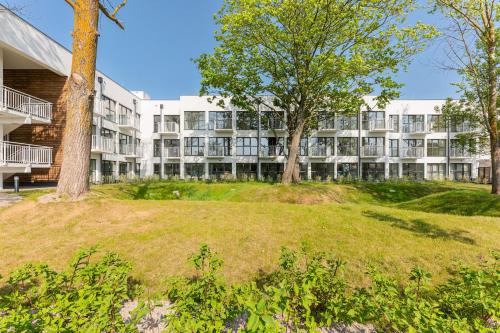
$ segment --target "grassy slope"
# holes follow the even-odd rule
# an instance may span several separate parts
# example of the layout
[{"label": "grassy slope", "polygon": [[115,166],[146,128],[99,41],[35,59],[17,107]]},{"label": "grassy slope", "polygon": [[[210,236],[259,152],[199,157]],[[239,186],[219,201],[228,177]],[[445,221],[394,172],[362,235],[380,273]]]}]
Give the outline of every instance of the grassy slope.
[{"label": "grassy slope", "polygon": [[[267,272],[276,266],[280,246],[299,247],[304,240],[315,250],[330,251],[348,261],[347,271],[357,284],[365,282],[364,271],[367,263],[375,263],[384,270],[402,279],[414,265],[420,265],[434,273],[438,281],[446,276],[446,269],[455,258],[473,263],[493,249],[499,250],[500,218],[478,216],[466,217],[423,212],[416,202],[437,196],[473,192],[491,198],[482,187],[433,184],[419,189],[411,184],[394,184],[347,186],[308,184],[290,188],[266,184],[171,184],[151,184],[146,192],[138,186],[132,187],[119,185],[94,188],[96,196],[83,202],[41,204],[33,200],[34,194],[22,203],[0,211],[0,274],[4,275],[13,268],[26,261],[45,261],[61,269],[76,249],[83,246],[98,245],[104,249],[117,251],[135,263],[135,275],[155,291],[161,290],[162,281],[169,275],[191,273],[185,262],[188,255],[196,250],[201,242],[205,242],[220,252],[225,261],[225,274],[231,282],[248,279],[262,271]],[[178,190],[183,200],[176,201],[154,200],[133,200],[139,192],[145,197],[152,192],[154,197],[167,196]],[[484,211],[496,215],[500,209],[497,201]],[[402,210],[395,206],[405,204],[419,211]],[[299,205],[294,202],[315,203],[319,204]]]}]

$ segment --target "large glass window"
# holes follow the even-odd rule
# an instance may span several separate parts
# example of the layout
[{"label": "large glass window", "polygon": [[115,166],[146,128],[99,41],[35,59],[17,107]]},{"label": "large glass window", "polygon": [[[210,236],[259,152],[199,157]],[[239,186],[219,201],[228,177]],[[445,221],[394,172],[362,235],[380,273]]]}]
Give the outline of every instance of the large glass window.
[{"label": "large glass window", "polygon": [[462,140],[456,139],[451,139],[450,142],[450,157],[468,157],[472,156],[472,150],[474,143],[473,139],[468,142],[463,142]]},{"label": "large glass window", "polygon": [[161,165],[158,163],[154,163],[153,166],[153,174],[156,176],[160,176],[161,172]]},{"label": "large glass window", "polygon": [[112,122],[116,122],[116,101],[113,100],[106,96],[102,95],[102,100],[104,107],[104,118]]},{"label": "large glass window", "polygon": [[205,165],[202,163],[186,163],[184,164],[185,172],[185,176],[189,178],[204,178],[205,172]]},{"label": "large glass window", "polygon": [[187,137],[185,138],[184,139],[184,155],[187,156],[204,156],[205,138],[199,137]]},{"label": "large glass window", "polygon": [[427,142],[427,156],[430,157],[445,157],[446,155],[446,140],[444,139],[428,139]]},{"label": "large glass window", "polygon": [[401,156],[404,157],[411,157],[420,158],[424,157],[424,140],[422,139],[403,139],[402,141]]},{"label": "large glass window", "polygon": [[267,111],[261,113],[261,129],[264,130],[280,129],[284,129],[284,112],[273,112]]},{"label": "large glass window", "polygon": [[356,137],[338,137],[337,140],[338,144],[337,145],[337,155],[340,156],[357,156],[358,154],[358,138]]},{"label": "large glass window", "polygon": [[229,137],[210,137],[209,140],[208,155],[211,156],[230,156],[232,155],[231,148],[231,138]]},{"label": "large glass window", "polygon": [[209,128],[210,130],[219,129],[217,130],[224,129],[232,129],[232,112],[230,111],[210,111],[209,114]]},{"label": "large glass window", "polygon": [[394,179],[395,179],[399,178],[399,163],[389,163],[389,178]]},{"label": "large glass window", "polygon": [[323,156],[325,157],[330,155],[334,155],[334,138],[332,137],[312,137],[311,140],[311,150],[310,155],[313,156]]},{"label": "large glass window", "polygon": [[236,140],[236,147],[237,151],[236,152],[237,156],[257,156],[258,154],[258,138],[238,137]]},{"label": "large glass window", "polygon": [[446,126],[443,115],[428,115],[428,127],[429,131],[436,132],[446,132]]},{"label": "large glass window", "polygon": [[362,140],[362,156],[374,156],[379,157],[384,156],[384,142],[385,138],[381,137],[363,137]]},{"label": "large glass window", "polygon": [[423,115],[403,115],[402,118],[402,132],[405,133],[424,132],[425,130],[425,116]]},{"label": "large glass window", "polygon": [[389,121],[391,125],[393,132],[398,133],[399,131],[399,115],[390,115],[389,117]]},{"label": "large glass window", "polygon": [[368,111],[362,113],[362,127],[364,130],[368,130],[379,129],[385,128],[385,112],[381,111]]},{"label": "large glass window", "polygon": [[180,164],[178,163],[165,163],[164,166],[164,175],[166,178],[179,177],[180,177]]},{"label": "large glass window", "polygon": [[335,118],[333,114],[328,112],[321,112],[318,116],[318,124],[317,129],[320,130],[326,130],[335,129]]},{"label": "large glass window", "polygon": [[209,163],[209,175],[211,179],[219,179],[217,180],[223,179],[232,175],[232,164],[230,163]]},{"label": "large glass window", "polygon": [[158,139],[154,139],[153,142],[153,157],[161,157],[161,140]]},{"label": "large glass window", "polygon": [[490,183],[491,181],[491,167],[478,167],[478,182],[485,184]]},{"label": "large glass window", "polygon": [[380,181],[385,179],[385,164],[383,163],[363,163],[362,166],[362,176],[364,180],[369,180]]},{"label": "large glass window", "polygon": [[132,115],[132,110],[122,105],[120,105],[119,122],[120,125],[133,125],[133,121],[134,119]]},{"label": "large glass window", "polygon": [[257,113],[253,112],[245,111],[237,111],[236,114],[237,120],[236,125],[238,130],[258,130],[258,118]]},{"label": "large glass window", "polygon": [[397,139],[389,139],[389,156],[392,157],[398,157],[399,155],[399,140]]},{"label": "large glass window", "polygon": [[322,180],[320,181],[330,180],[334,178],[335,163],[311,163],[311,176],[312,180]]},{"label": "large glass window", "polygon": [[403,163],[403,177],[408,179],[411,180],[417,180],[419,181],[424,179],[424,163]]},{"label": "large glass window", "polygon": [[283,137],[264,137],[262,138],[261,139],[261,152],[263,157],[279,156],[283,156],[284,155],[285,141]]},{"label": "large glass window", "polygon": [[337,177],[344,177],[344,178],[348,177],[354,179],[358,178],[358,164],[356,163],[339,163],[337,166]]},{"label": "large glass window", "polygon": [[165,154],[164,154],[167,158],[172,157],[180,157],[180,140],[178,139],[164,139],[164,144]]},{"label": "large glass window", "polygon": [[186,111],[184,114],[184,128],[187,130],[204,130],[205,128],[205,112],[201,111]]},{"label": "large glass window", "polygon": [[122,154],[129,154],[133,153],[133,144],[132,146],[133,137],[131,136],[120,133],[119,134],[119,153]]},{"label": "large glass window", "polygon": [[427,178],[430,180],[442,180],[446,178],[446,164],[442,163],[431,163],[427,164]]},{"label": "large glass window", "polygon": [[257,179],[257,171],[258,167],[257,163],[237,163],[236,166],[236,170],[237,178],[240,179]]},{"label": "large glass window", "polygon": [[102,176],[109,177],[114,175],[115,163],[114,161],[102,160],[101,167]]},{"label": "large glass window", "polygon": [[467,132],[471,130],[471,126],[469,121],[461,117],[455,117],[451,120],[451,124],[450,128],[451,132]]},{"label": "large glass window", "polygon": [[338,130],[358,130],[358,116],[356,115],[339,115],[336,119],[336,126]]},{"label": "large glass window", "polygon": [[281,179],[284,169],[284,164],[282,163],[261,163],[261,176],[264,180],[271,179],[275,181]]},{"label": "large glass window", "polygon": [[154,126],[153,131],[154,133],[158,133],[160,131],[161,123],[161,116],[159,115],[154,115],[153,118],[153,124]]},{"label": "large glass window", "polygon": [[451,163],[450,166],[450,171],[452,179],[458,181],[470,180],[471,178],[471,164],[469,163]]},{"label": "large glass window", "polygon": [[302,137],[299,144],[299,156],[307,156],[308,154],[308,138],[306,137]]},{"label": "large glass window", "polygon": [[177,115],[164,115],[164,127],[163,132],[167,132],[171,133],[174,132],[174,133],[179,131],[180,123],[180,117]]}]

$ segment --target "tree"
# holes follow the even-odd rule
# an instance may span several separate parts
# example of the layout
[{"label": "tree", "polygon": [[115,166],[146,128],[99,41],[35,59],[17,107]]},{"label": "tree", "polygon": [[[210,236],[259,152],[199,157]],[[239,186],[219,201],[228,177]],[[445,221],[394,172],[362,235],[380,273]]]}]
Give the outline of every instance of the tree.
[{"label": "tree", "polygon": [[[358,113],[362,108],[383,107],[390,100],[398,96],[400,85],[392,79],[392,75],[407,65],[412,55],[421,50],[426,40],[434,35],[434,29],[421,23],[405,27],[407,14],[415,8],[414,0],[226,0],[215,19],[219,28],[216,34],[217,45],[212,54],[203,54],[196,60],[202,76],[200,93],[210,95],[222,106],[229,96],[233,106],[256,113],[259,108],[265,108],[284,121],[289,135],[287,164],[282,181],[286,184],[299,181],[298,149],[301,137],[315,127],[320,117],[333,117],[334,111],[344,113]],[[374,105],[369,105],[363,97],[378,90]]]},{"label": "tree", "polygon": [[59,103],[62,109],[66,114],[66,125],[63,140],[63,160],[57,190],[59,195],[65,194],[75,199],[89,191],[89,177],[92,125],[92,112],[94,97],[97,45],[99,33],[98,28],[99,12],[103,13],[106,17],[115,23],[123,30],[123,25],[117,18],[118,11],[126,4],[127,0],[123,0],[118,6],[108,9],[100,0],[65,0],[72,8],[74,12],[74,22],[71,72],[65,84]]},{"label": "tree", "polygon": [[491,159],[492,181],[492,194],[500,194],[500,144],[498,130],[499,103],[498,98],[499,82],[498,78],[500,71],[499,62],[498,33],[499,35],[500,3],[496,0],[435,0],[435,5],[448,20],[451,26],[444,32],[448,45],[448,57],[453,62],[447,67],[455,70],[461,75],[462,81],[456,85],[462,94],[460,101],[456,102],[449,102],[443,109],[448,113],[448,117],[462,117],[481,129],[483,135],[489,138],[488,143]]}]

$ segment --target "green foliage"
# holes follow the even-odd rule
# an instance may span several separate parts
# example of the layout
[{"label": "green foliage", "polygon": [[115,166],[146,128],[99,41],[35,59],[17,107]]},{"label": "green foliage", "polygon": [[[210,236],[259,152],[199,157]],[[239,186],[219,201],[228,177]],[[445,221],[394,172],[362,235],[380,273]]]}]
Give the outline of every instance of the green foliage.
[{"label": "green foliage", "polygon": [[95,254],[96,250],[92,248],[79,252],[69,266],[68,271],[59,273],[52,270],[46,265],[35,265],[29,264],[13,272],[4,286],[0,295],[0,332],[135,332],[135,326],[140,317],[140,308],[133,314],[132,319],[129,323],[124,323],[119,313],[124,301],[129,299],[137,293],[137,288],[133,285],[129,275],[132,266],[113,253],[105,254],[103,258],[95,262],[91,262],[91,257]]},{"label": "green foliage", "polygon": [[452,270],[452,279],[434,288],[429,287],[430,274],[417,266],[411,271],[406,285],[401,285],[372,268],[367,271],[372,283],[366,288],[351,288],[342,274],[344,265],[343,261],[323,253],[309,253],[308,246],[304,244],[300,253],[283,247],[280,258],[278,271],[270,275],[262,276],[256,281],[239,286],[227,287],[217,275],[221,262],[205,244],[193,259],[200,275],[193,279],[174,284],[169,295],[175,303],[174,311],[167,321],[170,331],[199,332],[311,332],[339,323],[349,324],[354,322],[374,324],[378,332],[495,332],[494,322],[498,322],[500,282],[500,274],[497,264],[499,257],[494,254],[492,261],[476,268],[459,265]]}]

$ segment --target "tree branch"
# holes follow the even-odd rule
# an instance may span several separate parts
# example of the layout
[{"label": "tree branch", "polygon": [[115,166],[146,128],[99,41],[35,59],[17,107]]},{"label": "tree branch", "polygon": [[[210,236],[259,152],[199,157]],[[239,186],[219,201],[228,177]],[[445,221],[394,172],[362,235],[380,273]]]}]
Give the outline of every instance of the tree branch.
[{"label": "tree branch", "polygon": [[[126,5],[127,1],[128,0],[123,0],[118,6],[117,5],[111,14],[106,7],[100,2],[99,3],[99,8],[102,13],[110,20],[123,30],[124,30],[124,26],[123,25],[118,19],[116,16],[122,7]],[[65,0],[68,1],[70,0]]]},{"label": "tree branch", "polygon": [[66,0],[64,1],[74,9],[75,7],[75,3],[71,0]]}]

